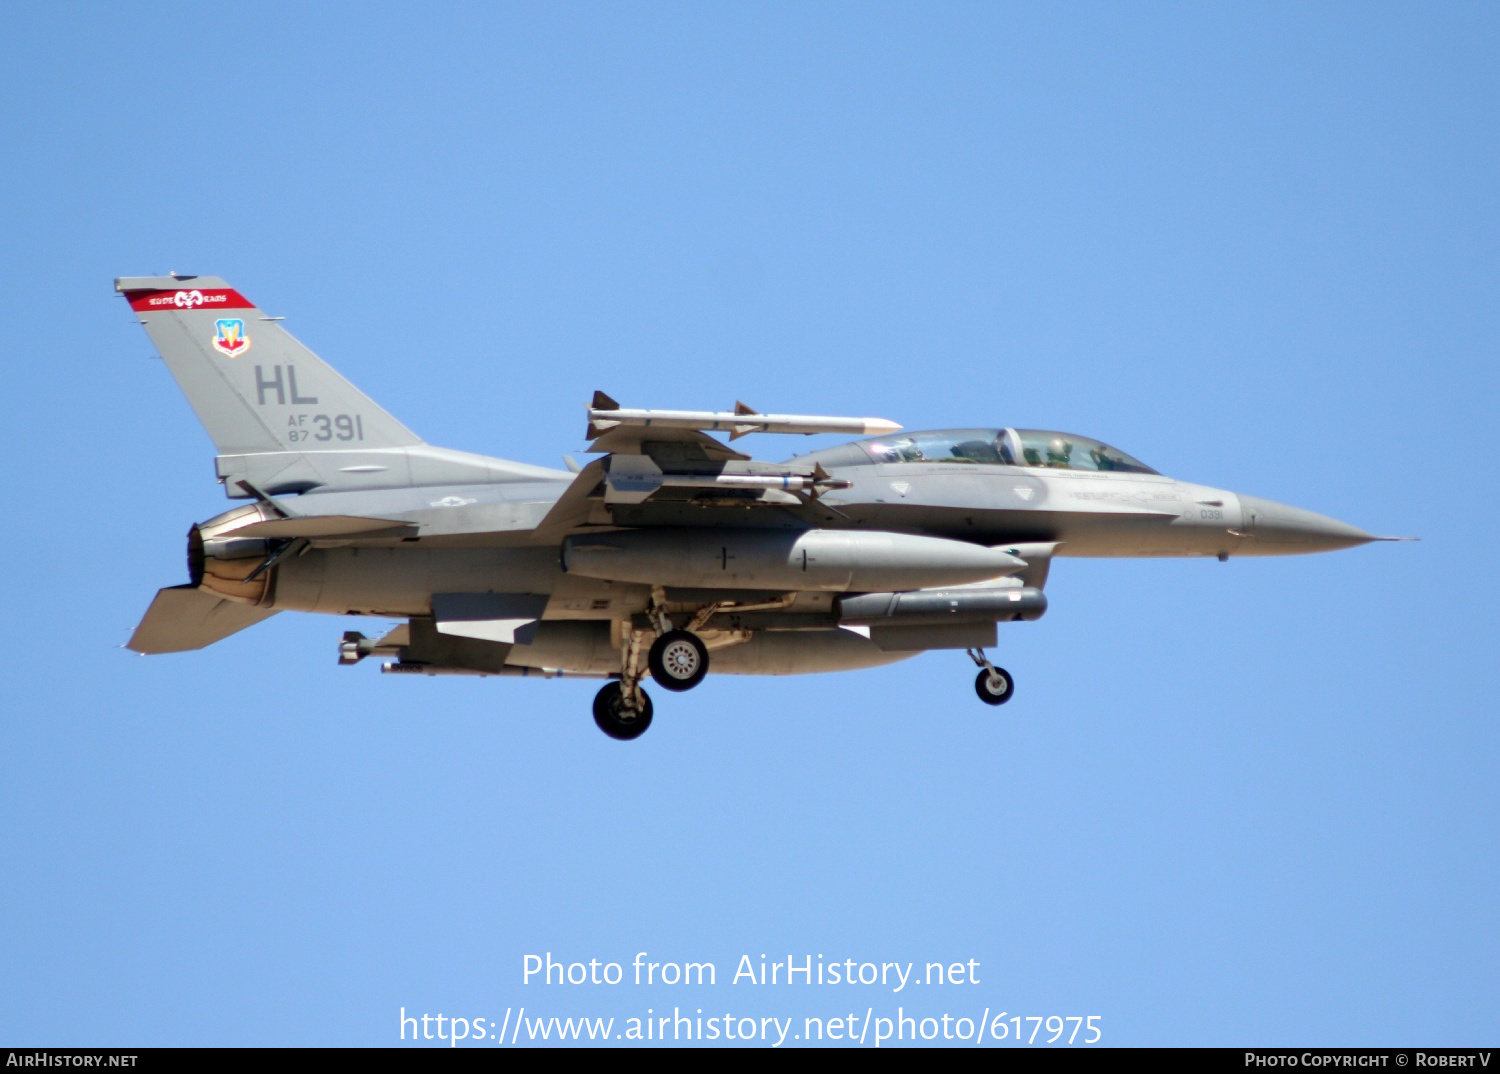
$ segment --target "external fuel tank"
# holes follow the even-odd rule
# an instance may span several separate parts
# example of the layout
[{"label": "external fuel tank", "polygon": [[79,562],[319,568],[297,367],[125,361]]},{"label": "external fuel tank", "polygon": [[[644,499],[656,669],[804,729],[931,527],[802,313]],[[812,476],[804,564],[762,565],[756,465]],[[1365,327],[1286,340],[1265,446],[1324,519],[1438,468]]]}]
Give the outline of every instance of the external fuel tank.
[{"label": "external fuel tank", "polygon": [[886,532],[808,529],[684,529],[622,530],[568,537],[563,546],[563,568],[570,573],[598,579],[679,587],[850,592],[905,590],[977,582],[1023,571],[1025,562],[999,549],[941,538]]}]

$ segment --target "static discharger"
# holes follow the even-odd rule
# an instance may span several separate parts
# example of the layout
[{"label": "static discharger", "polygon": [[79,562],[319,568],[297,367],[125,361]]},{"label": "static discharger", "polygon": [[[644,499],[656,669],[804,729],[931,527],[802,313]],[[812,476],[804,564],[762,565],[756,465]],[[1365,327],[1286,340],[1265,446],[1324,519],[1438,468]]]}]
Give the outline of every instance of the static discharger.
[{"label": "static discharger", "polygon": [[588,438],[593,439],[614,428],[624,426],[669,428],[703,431],[728,431],[732,440],[756,432],[811,435],[819,432],[861,436],[882,435],[900,430],[903,426],[885,419],[868,417],[853,418],[829,416],[762,414],[738,401],[734,412],[659,410],[621,408],[616,401],[603,392],[596,391],[592,404],[587,408],[589,421]]}]

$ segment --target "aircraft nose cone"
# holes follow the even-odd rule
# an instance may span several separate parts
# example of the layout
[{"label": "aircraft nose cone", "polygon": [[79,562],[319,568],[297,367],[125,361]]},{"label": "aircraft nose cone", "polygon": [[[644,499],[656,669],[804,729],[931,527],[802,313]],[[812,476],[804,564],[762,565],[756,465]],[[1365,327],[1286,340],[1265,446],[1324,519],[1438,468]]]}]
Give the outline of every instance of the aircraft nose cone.
[{"label": "aircraft nose cone", "polygon": [[1248,536],[1237,555],[1267,555],[1307,553],[1336,550],[1361,545],[1378,539],[1373,535],[1354,526],[1320,514],[1272,501],[1240,495],[1243,517],[1242,531]]}]

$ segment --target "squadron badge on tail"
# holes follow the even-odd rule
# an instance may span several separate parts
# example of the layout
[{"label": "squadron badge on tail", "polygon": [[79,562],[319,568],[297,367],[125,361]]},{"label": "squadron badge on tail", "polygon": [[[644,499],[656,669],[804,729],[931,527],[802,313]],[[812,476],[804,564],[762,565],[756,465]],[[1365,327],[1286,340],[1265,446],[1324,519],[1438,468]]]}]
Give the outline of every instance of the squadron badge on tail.
[{"label": "squadron badge on tail", "polygon": [[237,357],[249,349],[251,342],[245,331],[244,320],[237,318],[215,320],[216,335],[213,341],[213,347],[232,358]]}]

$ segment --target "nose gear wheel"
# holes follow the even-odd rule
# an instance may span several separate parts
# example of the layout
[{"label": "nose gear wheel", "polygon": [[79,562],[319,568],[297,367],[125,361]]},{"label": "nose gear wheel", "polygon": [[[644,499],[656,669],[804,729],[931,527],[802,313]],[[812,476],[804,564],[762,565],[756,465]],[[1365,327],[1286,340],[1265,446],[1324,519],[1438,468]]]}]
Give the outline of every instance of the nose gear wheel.
[{"label": "nose gear wheel", "polygon": [[971,649],[966,652],[980,669],[975,682],[975,690],[980,699],[988,704],[996,706],[1006,703],[1014,694],[1014,680],[1007,671],[992,664],[982,649]]},{"label": "nose gear wheel", "polygon": [[980,671],[975,682],[975,689],[980,699],[988,704],[998,706],[1010,700],[1014,691],[1014,682],[1005,670],[998,667]]}]

